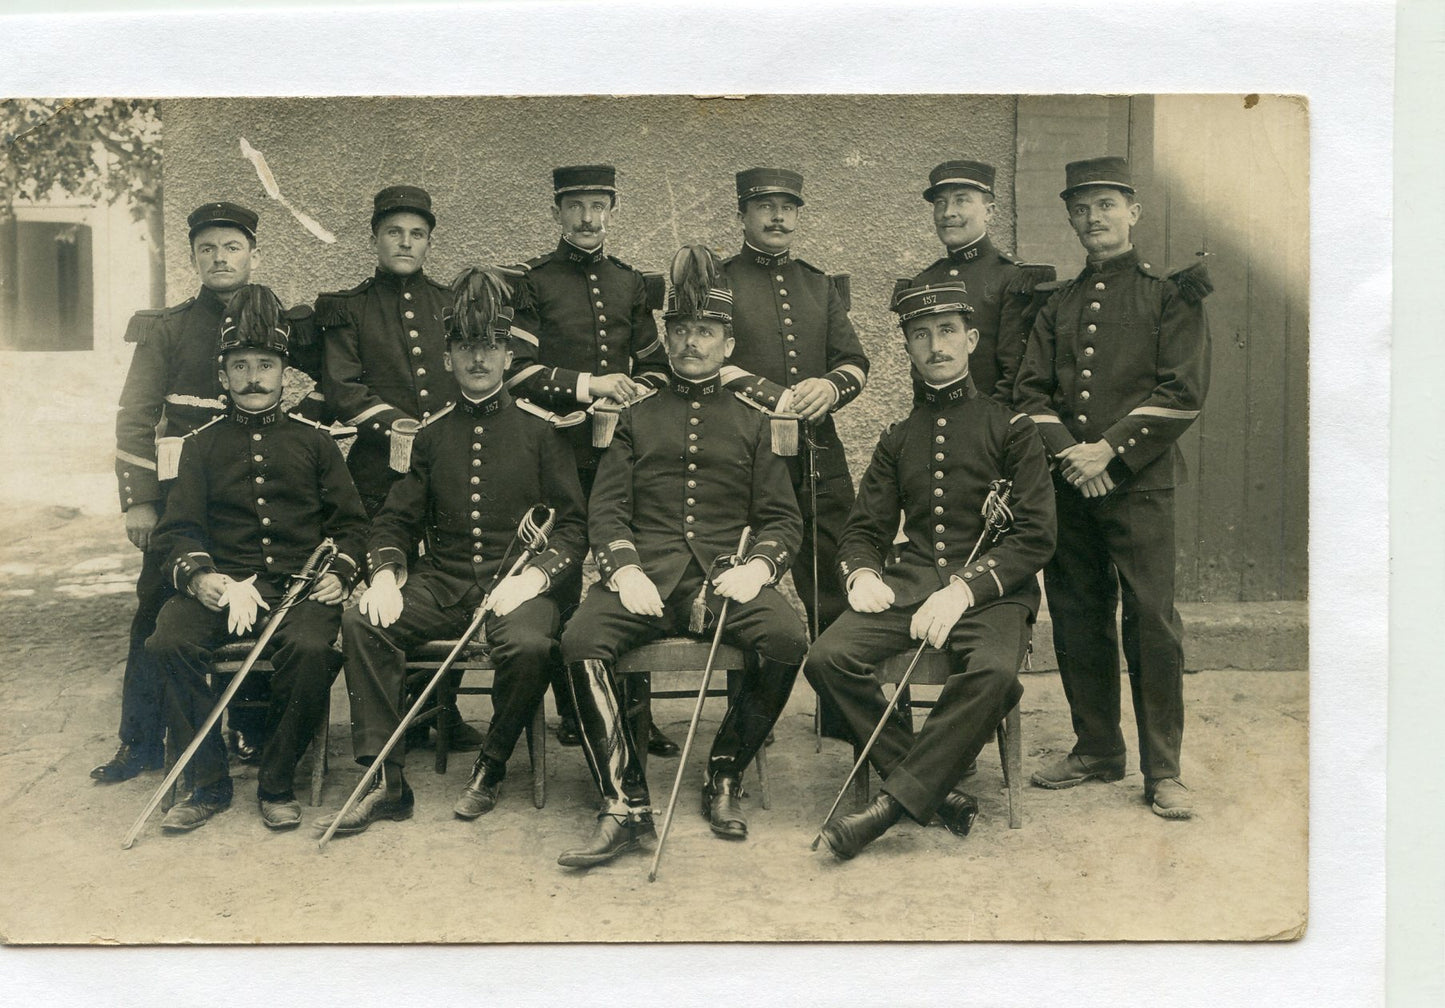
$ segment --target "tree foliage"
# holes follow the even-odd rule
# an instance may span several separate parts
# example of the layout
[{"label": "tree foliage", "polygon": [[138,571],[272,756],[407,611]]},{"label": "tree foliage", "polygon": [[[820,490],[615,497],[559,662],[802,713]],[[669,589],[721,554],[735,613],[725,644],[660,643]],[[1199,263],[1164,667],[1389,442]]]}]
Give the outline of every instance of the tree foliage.
[{"label": "tree foliage", "polygon": [[160,108],[154,99],[11,99],[0,101],[0,130],[6,155],[0,162],[0,214],[7,214],[17,201],[43,201],[56,190],[100,204],[125,199],[135,219],[159,218],[162,195],[162,153]]}]

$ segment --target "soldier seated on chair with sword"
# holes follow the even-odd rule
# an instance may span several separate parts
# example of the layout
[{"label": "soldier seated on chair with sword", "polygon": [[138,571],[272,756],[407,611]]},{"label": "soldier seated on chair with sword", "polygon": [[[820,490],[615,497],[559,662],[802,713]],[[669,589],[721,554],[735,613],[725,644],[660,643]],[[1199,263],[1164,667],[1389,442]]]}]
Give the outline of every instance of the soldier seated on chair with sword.
[{"label": "soldier seated on chair with sword", "polygon": [[[723,287],[720,266],[707,249],[694,245],[675,257],[665,316],[670,385],[626,411],[600,464],[589,505],[588,532],[601,576],[563,633],[562,650],[583,736],[585,755],[603,798],[597,829],[585,846],[561,854],[560,865],[586,867],[608,861],[654,835],[648,787],[631,724],[622,716],[614,670],[621,653],[671,633],[702,634],[728,599],[729,609],[721,639],[757,655],[714,738],[703,793],[703,809],[715,834],[744,838],[748,827],[739,802],[741,774],[765,740],[787,700],[808,642],[802,623],[775,587],[800,547],[802,520],[785,465],[772,451],[767,419],[724,388],[718,372],[732,351],[730,291]],[[755,535],[734,566],[713,575],[717,559],[736,554],[740,533],[750,526]]]},{"label": "soldier seated on chair with sword", "polygon": [[[145,649],[164,672],[168,727],[177,746],[186,746],[217,701],[208,680],[212,651],[229,636],[247,636],[262,610],[284,596],[288,580],[324,538],[334,539],[339,552],[330,569],[276,630],[269,647],[272,674],[269,736],[260,754],[257,794],[263,823],[273,829],[295,828],[302,818],[292,789],[296,766],[326,709],[328,693],[341,663],[333,645],[365,536],[366,512],[336,444],[324,427],[280,410],[288,331],[279,301],[267,287],[240,287],[220,320],[220,382],[231,398],[228,411],[185,437],[176,479],[155,536],[177,594],[164,604]],[[190,832],[230,805],[232,792],[225,747],[217,727],[198,749],[191,765],[194,783],[190,796],[170,809],[162,823],[166,832]]]},{"label": "soldier seated on chair with sword", "polygon": [[[1038,435],[1028,417],[1011,413],[973,386],[968,359],[978,339],[963,286],[944,284],[901,291],[894,300],[909,357],[926,385],[910,415],[884,432],[865,473],[839,547],[839,568],[848,590],[849,608],[812,646],[804,670],[809,681],[838,704],[855,739],[867,740],[888,707],[873,667],[883,659],[922,642],[951,651],[956,666],[917,737],[905,715],[890,717],[867,756],[882,778],[879,796],[865,810],[828,821],[821,833],[836,857],[848,860],[906,815],[924,825],[936,814],[957,834],[967,833],[977,804],[955,785],[1023,692],[1018,677],[1039,599],[1037,575],[1054,550],[1055,520],[1048,464]],[[991,543],[982,508],[999,480],[1011,483],[1011,530]],[[884,565],[902,511],[904,521],[900,560]]]},{"label": "soldier seated on chair with sword", "polygon": [[[457,399],[429,417],[415,437],[408,473],[393,484],[371,530],[367,559],[371,580],[359,606],[344,615],[342,630],[353,725],[353,746],[357,761],[369,765],[395,731],[404,714],[406,649],[433,639],[460,636],[484,599],[490,607],[484,625],[495,669],[492,722],[470,780],[453,809],[458,818],[474,819],[495,807],[511,753],[546,691],[560,627],[559,608],[550,591],[580,566],[585,549],[584,507],[572,452],[544,409],[511,397],[502,382],[510,361],[512,315],[505,280],[496,272],[470,269],[454,283],[454,303],[447,316],[444,365],[456,381]],[[354,835],[380,819],[405,820],[414,813],[414,796],[403,775],[404,744],[388,753],[371,789],[345,816],[335,833]],[[498,580],[514,553],[518,519],[540,501],[556,511],[549,547],[514,573]],[[419,560],[409,560],[409,546],[421,539],[427,548]]]}]

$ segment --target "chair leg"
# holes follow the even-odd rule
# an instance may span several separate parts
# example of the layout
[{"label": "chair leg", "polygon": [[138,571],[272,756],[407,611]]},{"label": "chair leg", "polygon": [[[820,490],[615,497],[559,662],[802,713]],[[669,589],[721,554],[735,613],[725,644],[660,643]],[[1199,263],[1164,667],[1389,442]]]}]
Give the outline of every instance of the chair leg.
[{"label": "chair leg", "polygon": [[[442,704],[441,696],[438,696],[438,706],[436,710],[435,730],[436,734],[434,767],[436,774],[445,774],[447,770],[452,725],[451,706]],[[439,686],[438,695],[442,692]]]},{"label": "chair leg", "polygon": [[328,693],[323,709],[322,716],[313,737],[312,744],[312,759],[310,805],[314,807],[320,806],[327,768],[329,736],[330,700]]},{"label": "chair leg", "polygon": [[768,780],[766,746],[762,746],[758,751],[753,761],[756,768],[761,802],[763,809],[768,810],[772,807]]},{"label": "chair leg", "polygon": [[539,702],[533,719],[527,730],[527,740],[533,775],[533,797],[534,807],[541,810],[545,805],[546,754],[546,734],[544,714],[544,703]]},{"label": "chair leg", "polygon": [[1022,828],[1022,758],[1021,717],[1019,708],[1016,704],[997,727],[997,737],[1009,805],[1009,828],[1014,829]]},{"label": "chair leg", "polygon": [[[860,810],[868,805],[870,788],[869,775],[870,766],[865,762],[859,769],[854,778],[853,788],[855,804]],[[861,753],[861,747],[855,745],[853,751],[853,758],[855,763]]]}]

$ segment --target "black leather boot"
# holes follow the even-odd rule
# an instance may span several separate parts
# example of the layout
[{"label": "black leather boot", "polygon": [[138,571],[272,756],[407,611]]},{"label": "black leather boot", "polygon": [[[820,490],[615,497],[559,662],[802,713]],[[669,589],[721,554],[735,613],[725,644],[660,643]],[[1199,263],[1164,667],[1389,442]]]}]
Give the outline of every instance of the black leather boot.
[{"label": "black leather boot", "polygon": [[599,814],[596,828],[588,842],[582,847],[564,852],[558,857],[558,864],[565,867],[589,867],[609,861],[623,853],[640,848],[644,839],[655,838],[656,833],[649,812],[644,811],[635,816],[622,815],[605,812]]},{"label": "black leather boot", "polygon": [[624,715],[613,671],[607,662],[600,660],[585,660],[567,665],[568,687],[581,730],[584,755],[607,808],[611,810],[646,808],[651,804],[646,779],[631,723]]},{"label": "black leather boot", "polygon": [[743,794],[739,777],[730,773],[714,773],[702,787],[702,813],[709,819],[710,827],[715,834],[730,839],[745,839],[747,835],[747,821],[739,801]]},{"label": "black leather boot", "polygon": [[121,744],[115,755],[107,762],[96,767],[90,771],[91,778],[103,783],[116,783],[131,779],[144,771],[160,769],[164,764],[164,747],[158,742],[136,744]]},{"label": "black leather boot", "polygon": [[822,829],[823,838],[836,857],[842,860],[850,860],[868,844],[879,838],[903,816],[904,808],[887,792],[880,792],[868,807],[859,812],[830,820]]},{"label": "black leather boot", "polygon": [[454,813],[457,818],[471,821],[492,810],[499,799],[506,767],[495,764],[483,757],[478,757],[468,784],[454,806]]},{"label": "black leather boot", "polygon": [[944,798],[936,812],[937,816],[950,831],[960,837],[967,836],[978,813],[977,801],[973,796],[955,787]]},{"label": "black leather boot", "polygon": [[715,774],[721,769],[739,777],[763,746],[787,703],[798,671],[798,662],[773,661],[752,656],[749,660],[743,683],[724,716],[714,740],[710,755],[710,772]]}]

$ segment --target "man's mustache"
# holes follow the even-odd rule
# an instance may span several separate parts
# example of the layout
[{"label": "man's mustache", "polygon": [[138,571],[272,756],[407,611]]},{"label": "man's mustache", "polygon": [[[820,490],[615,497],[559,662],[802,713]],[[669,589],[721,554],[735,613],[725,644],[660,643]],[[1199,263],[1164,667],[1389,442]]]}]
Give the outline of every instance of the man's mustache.
[{"label": "man's mustache", "polygon": [[782,233],[787,234],[791,234],[795,229],[781,224],[770,224],[765,226],[765,231]]},{"label": "man's mustache", "polygon": [[932,353],[927,362],[929,365],[943,363],[952,362],[954,358],[949,355],[940,353]]},{"label": "man's mustache", "polygon": [[249,383],[237,394],[263,394],[275,391],[258,383]]}]

